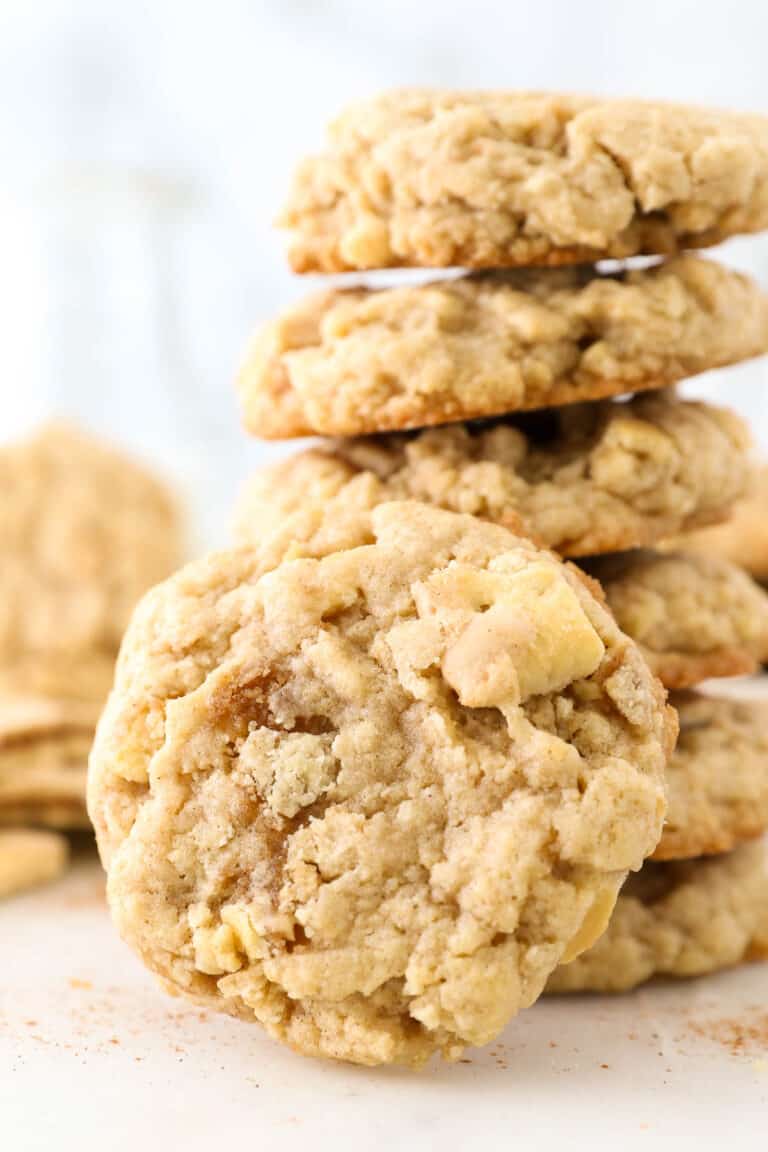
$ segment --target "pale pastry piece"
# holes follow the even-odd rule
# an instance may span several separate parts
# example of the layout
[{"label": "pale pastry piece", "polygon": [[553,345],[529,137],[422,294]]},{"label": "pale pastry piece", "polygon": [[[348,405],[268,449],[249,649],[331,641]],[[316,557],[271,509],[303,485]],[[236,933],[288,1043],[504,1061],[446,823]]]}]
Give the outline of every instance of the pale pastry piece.
[{"label": "pale pastry piece", "polygon": [[644,546],[681,529],[722,519],[752,481],[749,433],[742,421],[731,411],[661,393],[636,397],[628,402],[603,401],[473,425],[458,424],[416,433],[338,440],[320,445],[256,473],[236,510],[236,539],[249,543],[280,532],[300,550],[302,540],[324,521],[328,532],[354,540],[358,522],[374,504],[393,499],[415,499],[518,528],[566,556],[581,556]]},{"label": "pale pastry piece", "polygon": [[262,329],[254,340],[237,381],[246,428],[255,435],[268,439],[312,435],[358,435],[435,425],[661,388],[685,377],[768,352],[768,299],[749,278],[696,256],[684,256],[653,267],[605,273],[589,267],[490,274],[375,290],[360,287],[314,295]]},{"label": "pale pastry piece", "polygon": [[669,547],[682,547],[706,556],[722,557],[741,567],[762,583],[768,583],[768,465],[763,465],[758,471],[756,480],[750,493],[735,504],[727,521],[720,525],[688,533],[676,542],[671,542]]},{"label": "pale pastry piece", "polygon": [[350,107],[331,125],[324,150],[299,165],[280,223],[290,231],[289,257],[295,272],[326,272],[404,266],[439,267],[493,267],[580,262],[645,253],[662,254],[714,244],[733,234],[757,232],[768,227],[768,118],[666,103],[539,92],[414,89],[393,90]]},{"label": "pale pastry piece", "polygon": [[122,647],[114,690],[99,725],[89,772],[89,808],[108,875],[108,898],[120,932],[170,987],[205,1005],[254,1021],[301,1052],[363,1063],[422,1064],[434,1051],[450,1058],[497,1035],[510,1017],[536,999],[553,967],[600,935],[627,869],[637,869],[659,840],[664,812],[664,770],[677,724],[645,662],[577,571],[501,527],[411,501],[374,508],[358,545],[281,563],[276,542],[205,557],[147,595],[134,617]]},{"label": "pale pastry piece", "polygon": [[25,822],[64,828],[83,828],[89,825],[86,809],[87,762],[93,737],[92,729],[80,732],[14,739],[0,746],[0,824],[15,823],[20,812],[25,813]]},{"label": "pale pastry piece", "polygon": [[727,852],[743,842],[761,835],[768,829],[768,701],[739,699],[689,692],[672,694],[670,701],[678,713],[680,729],[677,745],[667,768],[668,808],[662,837],[653,855],[656,860],[690,858]]},{"label": "pale pastry piece", "polygon": [[669,689],[687,688],[709,678],[753,674],[768,657],[768,594],[744,571],[720,557],[684,552],[664,553],[648,550],[613,554],[582,561],[582,566],[600,582],[620,628],[637,642],[653,671]]},{"label": "pale pastry piece", "polygon": [[0,755],[6,744],[20,740],[83,731],[94,731],[101,709],[99,705],[85,700],[70,699],[5,690],[0,683]]},{"label": "pale pastry piece", "polygon": [[64,837],[53,832],[18,828],[20,829],[0,829],[0,899],[49,882],[59,877],[66,869],[68,858],[68,844]]},{"label": "pale pastry piece", "polygon": [[0,701],[11,696],[21,695],[39,700],[41,708],[58,708],[78,717],[87,714],[94,716],[93,727],[112,685],[117,649],[73,649],[57,651],[37,649],[17,651],[0,658]]},{"label": "pale pastry piece", "polygon": [[114,655],[134,604],[148,587],[171,573],[180,561],[180,524],[177,506],[165,485],[128,456],[67,424],[49,424],[39,429],[30,439],[0,447],[0,553],[3,557],[0,578],[0,664],[14,668],[17,659],[41,664],[66,658],[73,668],[76,652]]},{"label": "pale pastry piece", "polygon": [[762,955],[768,940],[768,875],[765,844],[758,842],[710,859],[646,864],[639,874],[630,877],[619,895],[608,929],[593,947],[572,962],[559,967],[548,981],[547,992],[619,992],[628,990],[656,976],[690,978],[721,970]]}]

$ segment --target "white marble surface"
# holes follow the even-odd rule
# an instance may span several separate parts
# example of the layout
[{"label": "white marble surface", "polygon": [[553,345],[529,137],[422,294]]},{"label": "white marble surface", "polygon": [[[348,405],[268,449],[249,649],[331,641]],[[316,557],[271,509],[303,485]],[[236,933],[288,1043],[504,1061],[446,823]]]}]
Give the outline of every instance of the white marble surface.
[{"label": "white marble surface", "polygon": [[752,1041],[738,1051],[730,1041],[733,1027],[743,1028],[768,1011],[768,965],[754,965],[700,981],[661,984],[621,997],[556,998],[542,1001],[515,1020],[496,1044],[454,1066],[436,1066],[417,1074],[390,1069],[370,1070],[306,1060],[268,1040],[257,1027],[199,1011],[164,995],[113,931],[103,901],[100,869],[92,857],[58,884],[0,904],[0,1145],[4,1152],[95,1152],[169,1148],[195,1152],[251,1146],[271,1152],[356,1152],[360,1149],[553,1149],[636,1150],[680,1148],[754,1150],[764,1141],[768,1091],[768,1047]]}]

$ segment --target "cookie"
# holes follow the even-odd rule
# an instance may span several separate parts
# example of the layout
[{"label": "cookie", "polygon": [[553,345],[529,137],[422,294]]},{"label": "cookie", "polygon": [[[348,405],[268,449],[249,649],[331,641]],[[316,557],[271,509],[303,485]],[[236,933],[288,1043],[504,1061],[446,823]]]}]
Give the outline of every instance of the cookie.
[{"label": "cookie", "polygon": [[88,757],[93,737],[92,730],[32,739],[17,739],[0,746],[0,824],[14,823],[23,812],[25,822],[69,828],[88,827],[88,820],[85,804]]},{"label": "cookie", "polygon": [[388,267],[497,267],[588,262],[599,258],[668,253],[711,245],[737,233],[753,233],[768,227],[768,118],[669,104],[547,93],[403,89],[352,106],[331,126],[324,151],[304,161],[297,171],[280,224],[291,231],[289,257],[295,272],[331,272]]},{"label": "cookie", "polygon": [[279,531],[299,548],[304,537],[317,531],[321,520],[333,521],[332,532],[340,537],[346,526],[353,540],[360,517],[364,527],[369,507],[389,499],[416,499],[520,528],[565,556],[580,556],[640,547],[685,528],[722,519],[751,481],[749,433],[739,418],[731,412],[664,393],[636,397],[627,403],[604,401],[474,425],[452,425],[416,433],[334,441],[288,459],[255,475],[236,512],[235,534],[240,541],[252,542]]},{"label": "cookie", "polygon": [[723,524],[687,534],[678,542],[680,546],[707,556],[720,556],[743,568],[760,581],[768,584],[768,465],[759,469],[752,493],[734,505],[730,518]]},{"label": "cookie", "polygon": [[607,931],[589,951],[557,969],[548,982],[548,992],[592,991],[621,993],[654,977],[695,977],[727,968],[751,958],[768,939],[768,879],[765,844],[756,843],[710,859],[646,864],[639,874],[630,877],[621,892]]},{"label": "cookie", "polygon": [[52,881],[65,871],[68,858],[68,846],[65,838],[52,832],[26,829],[0,830],[0,898]]},{"label": "cookie", "polygon": [[203,558],[149,594],[135,615],[122,648],[114,690],[99,725],[89,773],[89,808],[108,875],[109,900],[121,933],[170,987],[210,1006],[262,1024],[269,1033],[305,1053],[360,1062],[420,1064],[436,1051],[455,1058],[465,1045],[489,1042],[513,1014],[536,999],[554,965],[598,937],[627,869],[637,867],[659,840],[664,807],[664,765],[677,727],[658,681],[577,572],[497,525],[403,501],[374,509],[365,544],[275,566],[272,552],[249,548]]},{"label": "cookie", "polygon": [[768,351],[768,299],[750,279],[696,256],[686,256],[654,267],[608,274],[586,267],[493,274],[376,290],[357,288],[314,296],[258,333],[237,381],[246,425],[253,434],[269,439],[310,435],[357,435],[435,425],[661,388],[685,377]]},{"label": "cookie", "polygon": [[743,842],[761,835],[768,829],[768,704],[763,700],[743,700],[690,692],[672,694],[670,701],[678,712],[680,730],[677,745],[667,768],[668,806],[662,837],[653,855],[656,860],[690,858],[728,852]]},{"label": "cookie", "polygon": [[178,511],[165,485],[132,460],[72,426],[54,424],[43,427],[27,441],[0,448],[0,490],[5,494],[0,507],[0,552],[4,560],[0,577],[0,663],[15,663],[17,656],[44,662],[65,656],[71,661],[74,651],[115,652],[134,604],[149,586],[168,575],[180,561],[180,530]]},{"label": "cookie", "polygon": [[636,641],[654,672],[669,689],[687,688],[709,678],[753,674],[768,657],[768,596],[743,570],[717,557],[682,552],[664,553],[647,550],[608,555],[582,562],[588,572],[599,580],[620,628]]},{"label": "cookie", "polygon": [[92,732],[95,728],[100,712],[100,706],[90,702],[5,691],[0,685],[0,751],[8,743],[21,738],[28,739],[40,736],[83,730]]}]

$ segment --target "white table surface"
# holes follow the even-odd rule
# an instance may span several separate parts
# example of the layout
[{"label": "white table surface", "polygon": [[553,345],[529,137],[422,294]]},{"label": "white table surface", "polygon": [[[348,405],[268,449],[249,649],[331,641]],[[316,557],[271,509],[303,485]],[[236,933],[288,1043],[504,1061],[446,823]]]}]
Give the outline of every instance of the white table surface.
[{"label": "white table surface", "polygon": [[[625,996],[545,999],[512,1022],[498,1043],[454,1066],[436,1066],[417,1074],[391,1069],[369,1070],[303,1059],[269,1040],[257,1027],[198,1010],[164,994],[112,929],[104,902],[102,877],[95,856],[85,854],[61,882],[0,904],[0,1152],[51,1150],[151,1152],[166,1147],[190,1152],[256,1148],[261,1152],[357,1149],[491,1149],[621,1149],[754,1149],[766,1146],[768,1123],[768,964],[755,964],[699,981],[658,984]],[[733,1035],[761,1021],[763,1035],[734,1046]]]}]

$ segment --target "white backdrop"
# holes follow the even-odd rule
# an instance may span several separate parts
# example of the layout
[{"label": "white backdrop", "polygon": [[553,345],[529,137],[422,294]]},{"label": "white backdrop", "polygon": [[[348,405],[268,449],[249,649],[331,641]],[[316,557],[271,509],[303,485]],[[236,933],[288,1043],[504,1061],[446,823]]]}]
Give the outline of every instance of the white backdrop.
[{"label": "white backdrop", "polygon": [[[225,540],[232,498],[250,467],[278,451],[247,440],[240,430],[231,381],[252,325],[313,286],[290,278],[283,259],[281,238],[270,228],[297,156],[320,143],[323,125],[345,102],[397,83],[571,88],[602,93],[657,96],[768,112],[768,4],[761,0],[622,3],[617,0],[475,0],[471,3],[442,0],[217,0],[165,0],[149,6],[96,0],[0,0],[0,296],[4,342],[0,439],[51,413],[68,414],[141,450],[177,479],[189,494],[205,541]],[[750,415],[764,447],[768,448],[768,375],[760,363],[692,383],[688,391],[724,399]],[[755,272],[768,285],[768,236],[726,245],[722,258]]]}]

